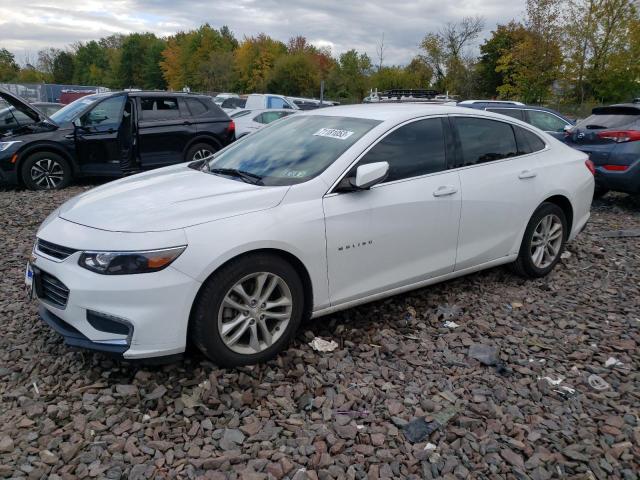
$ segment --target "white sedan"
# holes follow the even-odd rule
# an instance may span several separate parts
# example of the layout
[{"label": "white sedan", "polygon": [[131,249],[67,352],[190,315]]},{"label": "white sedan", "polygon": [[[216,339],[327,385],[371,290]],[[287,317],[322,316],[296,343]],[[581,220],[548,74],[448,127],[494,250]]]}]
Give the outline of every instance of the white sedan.
[{"label": "white sedan", "polygon": [[521,275],[540,278],[556,266],[566,242],[571,240],[586,226],[594,187],[593,166],[585,154],[568,147],[530,125],[505,116],[458,107],[382,104],[349,106],[298,113],[233,144],[208,159],[131,176],[90,190],[68,201],[49,216],[40,228],[26,276],[40,302],[40,313],[45,322],[62,334],[70,345],[110,352],[128,359],[182,354],[189,338],[203,353],[220,365],[231,366],[267,361],[287,346],[304,317],[319,317],[347,308],[498,265],[511,263]]},{"label": "white sedan", "polygon": [[253,133],[263,128],[267,125],[275,121],[295,113],[299,112],[299,110],[285,109],[259,109],[257,110],[242,110],[236,111],[230,114],[230,118],[234,120],[236,138],[240,138],[251,133]]}]

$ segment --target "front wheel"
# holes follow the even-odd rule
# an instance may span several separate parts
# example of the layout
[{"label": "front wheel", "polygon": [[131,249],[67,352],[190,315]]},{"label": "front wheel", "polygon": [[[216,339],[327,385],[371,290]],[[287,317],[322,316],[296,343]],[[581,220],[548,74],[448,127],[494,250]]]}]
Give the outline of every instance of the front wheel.
[{"label": "front wheel", "polygon": [[26,187],[31,190],[51,190],[64,188],[71,182],[72,174],[71,168],[68,162],[58,154],[50,152],[39,152],[29,156],[22,165],[21,172],[23,181]]},{"label": "front wheel", "polygon": [[289,343],[301,321],[304,309],[304,289],[298,273],[289,263],[277,256],[266,254],[249,254],[224,266],[207,280],[195,303],[190,324],[190,338],[202,353],[221,366],[232,367],[264,362],[272,358]]},{"label": "front wheel", "polygon": [[528,224],[524,235],[518,257],[513,266],[516,273],[524,277],[535,278],[547,275],[554,267],[559,260],[568,234],[566,217],[563,211],[558,205],[545,202],[535,211]]}]

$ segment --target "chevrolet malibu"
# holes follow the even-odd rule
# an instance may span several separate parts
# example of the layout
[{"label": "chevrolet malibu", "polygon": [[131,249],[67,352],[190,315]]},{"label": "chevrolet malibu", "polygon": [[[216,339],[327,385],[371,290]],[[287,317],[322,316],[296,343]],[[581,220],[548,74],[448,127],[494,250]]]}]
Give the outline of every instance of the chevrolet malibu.
[{"label": "chevrolet malibu", "polygon": [[266,361],[288,345],[303,317],[319,317],[347,308],[505,263],[526,277],[542,277],[555,268],[566,242],[572,240],[586,225],[594,189],[593,166],[585,154],[564,145],[533,126],[505,116],[457,107],[396,104],[348,106],[305,112],[281,120],[203,160],[136,175],[95,188],[68,201],[50,215],[38,230],[34,251],[27,266],[26,283],[39,300],[41,318],[64,337],[67,344],[115,354],[128,360],[182,354],[189,340],[219,365],[234,366]]}]

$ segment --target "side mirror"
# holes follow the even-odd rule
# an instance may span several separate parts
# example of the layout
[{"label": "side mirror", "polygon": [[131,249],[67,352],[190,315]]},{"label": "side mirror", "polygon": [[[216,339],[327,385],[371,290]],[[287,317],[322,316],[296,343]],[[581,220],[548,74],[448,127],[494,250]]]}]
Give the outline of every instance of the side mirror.
[{"label": "side mirror", "polygon": [[74,126],[80,128],[82,126],[80,118],[77,118],[72,121],[72,122]]},{"label": "side mirror", "polygon": [[574,126],[575,125],[565,125],[563,129],[565,131],[563,132],[567,132],[571,131]]},{"label": "side mirror", "polygon": [[344,177],[336,187],[335,192],[351,192],[359,190],[364,190],[368,189],[374,185],[383,181],[387,178],[388,174],[389,166],[388,162],[378,162],[374,163],[362,165],[357,168],[355,176],[350,176]]},{"label": "side mirror", "polygon": [[381,182],[387,178],[389,169],[389,165],[388,162],[378,162],[374,163],[359,166],[356,171],[355,181],[351,181],[352,185],[358,189],[367,189]]}]

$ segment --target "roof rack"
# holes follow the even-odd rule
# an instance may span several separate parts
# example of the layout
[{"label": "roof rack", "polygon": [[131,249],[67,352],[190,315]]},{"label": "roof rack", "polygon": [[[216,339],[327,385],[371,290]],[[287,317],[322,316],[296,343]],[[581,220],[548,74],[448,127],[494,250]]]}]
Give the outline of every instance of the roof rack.
[{"label": "roof rack", "polygon": [[504,105],[511,105],[524,106],[525,104],[521,102],[517,101],[501,100],[465,100],[458,103],[461,105],[467,105],[479,103],[493,104]]},{"label": "roof rack", "polygon": [[364,103],[395,102],[424,102],[441,103],[447,101],[455,101],[455,96],[441,95],[438,91],[429,89],[393,89],[381,91],[371,89],[369,95],[364,99]]}]

